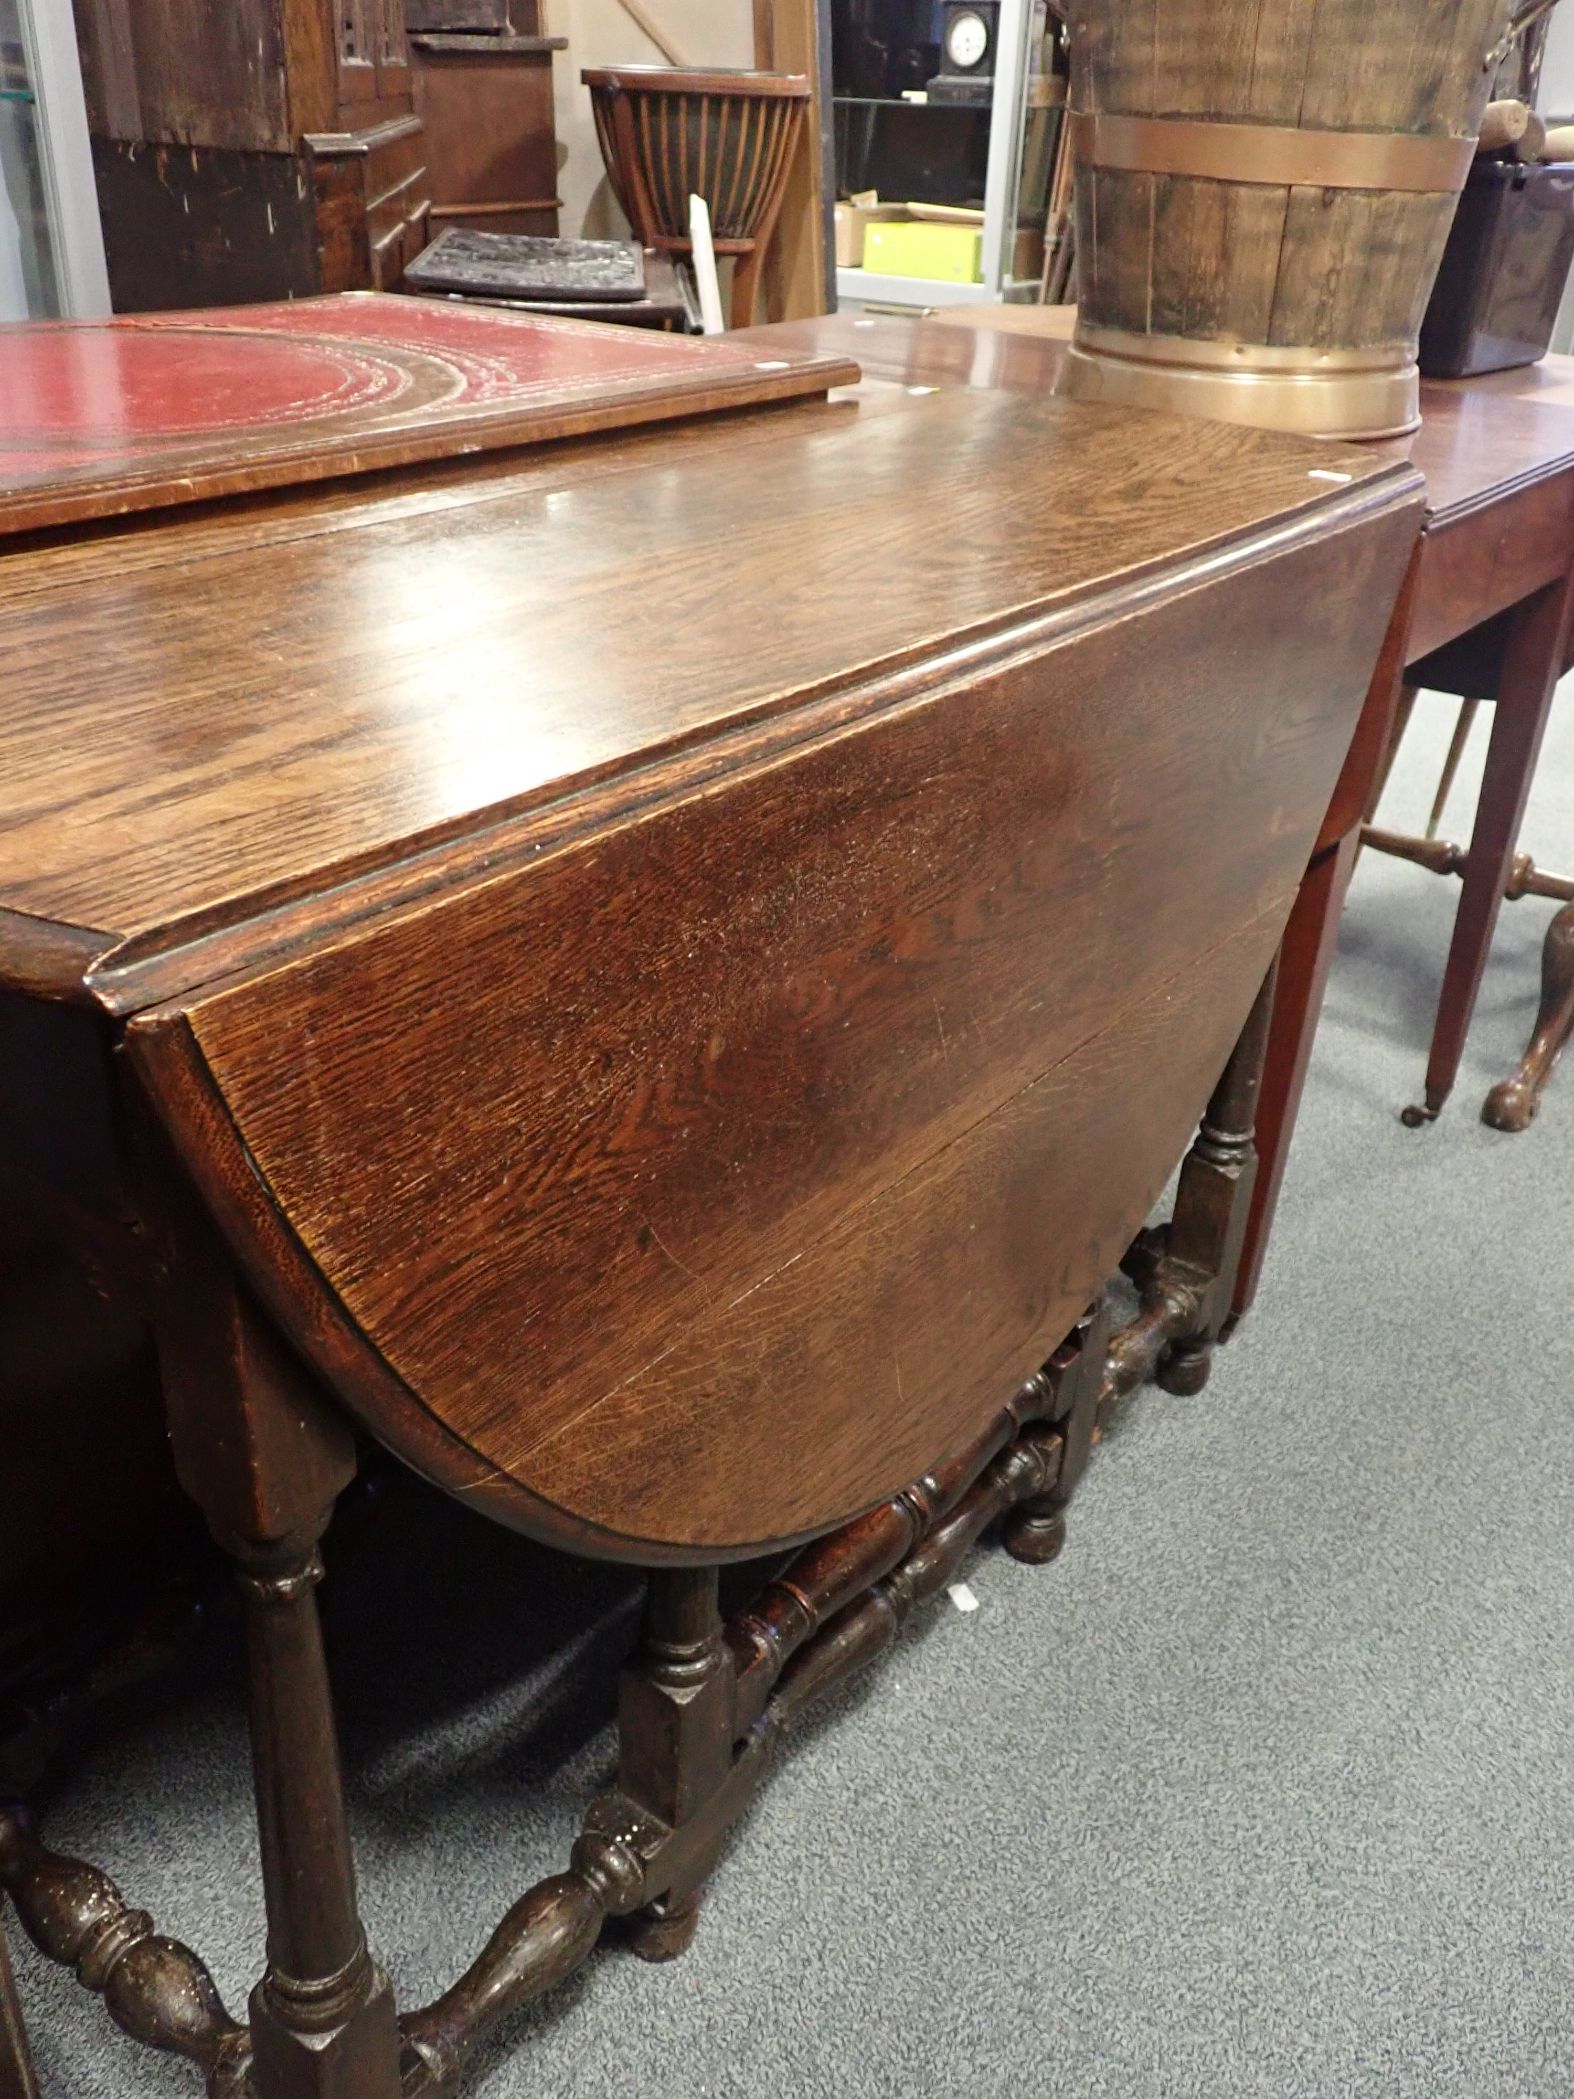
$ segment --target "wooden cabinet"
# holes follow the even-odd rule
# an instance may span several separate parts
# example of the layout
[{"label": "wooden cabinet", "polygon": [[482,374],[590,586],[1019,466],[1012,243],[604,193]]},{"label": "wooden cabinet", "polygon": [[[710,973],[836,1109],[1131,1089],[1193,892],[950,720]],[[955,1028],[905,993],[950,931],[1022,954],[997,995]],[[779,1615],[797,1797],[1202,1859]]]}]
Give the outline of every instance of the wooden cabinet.
[{"label": "wooden cabinet", "polygon": [[363,287],[391,288],[427,237],[428,198],[422,125],[413,104],[402,0],[239,0],[194,11],[184,0],[74,0],[114,305],[121,311],[241,302]]},{"label": "wooden cabinet", "polygon": [[475,31],[411,33],[414,101],[424,124],[430,172],[434,234],[453,224],[488,232],[556,235],[558,231],[557,159],[552,70],[554,52],[566,48],[565,38]]}]

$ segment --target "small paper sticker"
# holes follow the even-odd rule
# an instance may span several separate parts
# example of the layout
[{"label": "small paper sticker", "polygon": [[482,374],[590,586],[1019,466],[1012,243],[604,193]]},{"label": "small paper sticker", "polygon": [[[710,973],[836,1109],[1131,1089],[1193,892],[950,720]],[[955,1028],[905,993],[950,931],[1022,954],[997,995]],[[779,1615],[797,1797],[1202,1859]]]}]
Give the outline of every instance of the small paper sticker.
[{"label": "small paper sticker", "polygon": [[947,1592],[956,1609],[963,1614],[969,1614],[979,1609],[979,1600],[969,1585],[964,1582],[959,1582],[949,1586]]}]

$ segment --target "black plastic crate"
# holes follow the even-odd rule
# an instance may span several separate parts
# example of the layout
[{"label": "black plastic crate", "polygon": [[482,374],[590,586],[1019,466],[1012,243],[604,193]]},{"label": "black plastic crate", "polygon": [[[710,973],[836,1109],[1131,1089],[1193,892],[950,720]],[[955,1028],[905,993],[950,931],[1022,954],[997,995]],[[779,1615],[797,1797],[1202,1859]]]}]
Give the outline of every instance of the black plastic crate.
[{"label": "black plastic crate", "polygon": [[1472,164],[1421,331],[1420,366],[1428,377],[1462,377],[1534,363],[1546,354],[1574,255],[1574,163],[1528,165],[1483,157]]}]

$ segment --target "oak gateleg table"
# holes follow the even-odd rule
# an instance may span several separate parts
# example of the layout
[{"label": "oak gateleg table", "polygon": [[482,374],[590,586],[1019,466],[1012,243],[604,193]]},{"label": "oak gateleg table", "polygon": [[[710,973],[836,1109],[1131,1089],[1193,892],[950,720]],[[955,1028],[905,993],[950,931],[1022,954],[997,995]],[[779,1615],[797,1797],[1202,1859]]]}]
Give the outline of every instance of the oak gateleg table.
[{"label": "oak gateleg table", "polygon": [[[804,1709],[884,1651],[991,1524],[1023,1561],[1053,1561],[1100,1423],[1145,1378],[1195,1394],[1230,1313],[1256,1165],[1252,1134],[1282,938],[1354,733],[1422,517],[1420,479],[1405,461],[975,386],[819,395],[854,375],[846,360],[732,336],[720,348],[609,330],[584,360],[655,359],[690,386],[809,398],[588,435],[517,450],[490,423],[488,457],[446,458],[422,428],[315,434],[312,487],[280,475],[289,429],[255,437],[260,488],[212,463],[204,502],[105,516],[96,459],[61,493],[32,479],[0,602],[0,1151],[7,1191],[154,1329],[176,1468],[235,1572],[244,1616],[267,1949],[245,2018],[100,1868],[55,1854],[14,1803],[0,1803],[0,1886],[34,1944],[99,1994],[126,2034],[189,2059],[215,2099],[405,2099],[452,2091],[496,2022],[578,1968],[612,1922],[651,1960],[683,1952],[721,1848]],[[514,1899],[462,1977],[428,2005],[404,2009],[362,1926],[316,1597],[324,1529],[371,1441],[502,1525],[648,1573],[644,1629],[620,1687],[618,1767],[563,1867]],[[488,321],[376,302],[368,327],[464,332],[485,380]],[[720,1570],[769,1555],[783,1570],[724,1622]],[[1106,1284],[1127,1263],[1139,1310],[1114,1333]],[[1142,1226],[1184,1158],[1163,1247]],[[375,435],[385,472],[348,472]]]}]

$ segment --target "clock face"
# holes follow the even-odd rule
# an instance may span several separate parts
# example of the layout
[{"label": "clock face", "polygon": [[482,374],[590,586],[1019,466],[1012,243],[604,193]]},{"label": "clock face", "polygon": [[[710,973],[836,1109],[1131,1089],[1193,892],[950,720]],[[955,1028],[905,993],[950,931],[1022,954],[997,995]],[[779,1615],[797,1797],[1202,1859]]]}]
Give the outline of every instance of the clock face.
[{"label": "clock face", "polygon": [[960,72],[977,67],[987,54],[989,43],[989,31],[984,18],[975,12],[967,11],[955,15],[949,23],[946,38],[946,54],[949,63]]}]

